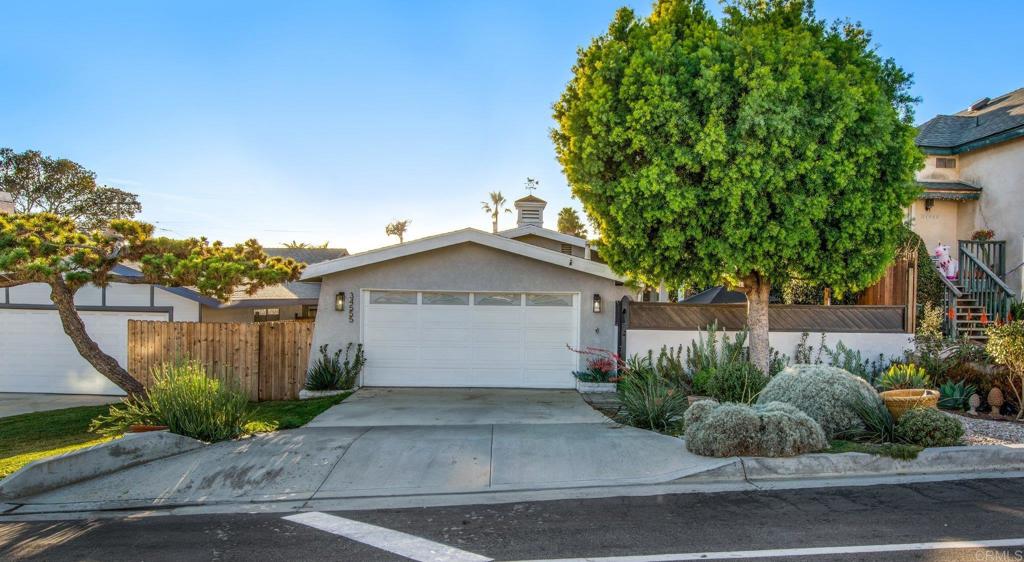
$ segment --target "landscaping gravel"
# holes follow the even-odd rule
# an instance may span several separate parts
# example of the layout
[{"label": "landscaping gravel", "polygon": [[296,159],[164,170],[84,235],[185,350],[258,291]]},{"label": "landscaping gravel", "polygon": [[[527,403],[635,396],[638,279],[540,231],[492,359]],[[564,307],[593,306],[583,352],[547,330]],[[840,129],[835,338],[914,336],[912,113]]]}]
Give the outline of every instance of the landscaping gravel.
[{"label": "landscaping gravel", "polygon": [[965,432],[963,440],[966,445],[986,445],[1019,444],[1024,443],[1024,423],[1007,421],[998,421],[982,419],[946,412],[949,415],[955,416],[964,424]]}]

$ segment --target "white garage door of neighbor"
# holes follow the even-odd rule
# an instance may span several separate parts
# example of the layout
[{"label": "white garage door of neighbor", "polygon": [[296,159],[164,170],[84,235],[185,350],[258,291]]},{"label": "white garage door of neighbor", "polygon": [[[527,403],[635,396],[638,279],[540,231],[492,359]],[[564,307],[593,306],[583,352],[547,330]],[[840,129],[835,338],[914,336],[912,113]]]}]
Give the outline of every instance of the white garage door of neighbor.
[{"label": "white garage door of neighbor", "polygon": [[[68,336],[64,333],[57,312],[50,310],[20,309],[0,309],[0,392],[55,393],[81,394],[124,395],[123,391],[93,369],[78,353]],[[115,358],[123,366],[127,361],[127,319],[152,320],[167,320],[167,313],[80,311],[88,333],[104,352]]]},{"label": "white garage door of neighbor", "polygon": [[363,314],[362,339],[366,350],[367,362],[363,376],[363,385],[371,386],[574,388],[575,382],[572,371],[577,368],[577,356],[566,345],[578,346],[579,294],[565,293],[381,291],[362,291]]}]

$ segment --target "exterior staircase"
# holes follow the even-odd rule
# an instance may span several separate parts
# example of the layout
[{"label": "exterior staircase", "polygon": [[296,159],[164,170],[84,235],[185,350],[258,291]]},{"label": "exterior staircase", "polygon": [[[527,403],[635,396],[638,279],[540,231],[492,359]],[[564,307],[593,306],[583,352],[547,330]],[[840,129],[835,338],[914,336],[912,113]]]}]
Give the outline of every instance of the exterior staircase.
[{"label": "exterior staircase", "polygon": [[958,278],[952,281],[939,273],[945,287],[944,306],[946,314],[943,327],[946,336],[954,339],[964,338],[979,343],[985,343],[988,338],[986,331],[990,323],[1006,321],[1009,317],[1011,308],[1018,297],[1005,283],[1001,276],[1005,274],[1005,241],[959,241]]}]

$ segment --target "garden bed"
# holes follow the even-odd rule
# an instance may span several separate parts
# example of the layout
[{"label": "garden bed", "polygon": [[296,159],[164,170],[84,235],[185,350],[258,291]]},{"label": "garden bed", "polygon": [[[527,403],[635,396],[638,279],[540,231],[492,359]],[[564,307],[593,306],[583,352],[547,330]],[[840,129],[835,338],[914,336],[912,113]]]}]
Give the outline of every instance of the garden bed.
[{"label": "garden bed", "polygon": [[1024,444],[1024,423],[1007,419],[998,420],[987,417],[973,416],[967,413],[946,411],[947,415],[955,416],[963,423],[965,431],[963,442],[967,445],[1001,445]]}]

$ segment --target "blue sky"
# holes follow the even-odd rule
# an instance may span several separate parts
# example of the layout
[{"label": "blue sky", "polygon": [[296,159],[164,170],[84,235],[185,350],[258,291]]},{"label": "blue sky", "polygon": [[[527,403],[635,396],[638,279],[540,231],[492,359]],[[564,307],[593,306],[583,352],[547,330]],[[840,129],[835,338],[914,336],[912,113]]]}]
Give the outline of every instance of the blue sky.
[{"label": "blue sky", "polygon": [[[522,195],[524,178],[534,176],[542,182],[537,194],[550,202],[546,217],[552,225],[557,209],[573,202],[549,141],[550,107],[569,78],[576,48],[604,30],[618,6],[629,5],[646,15],[649,1],[597,0],[410,2],[8,2],[0,23],[0,105],[0,145],[70,158],[97,172],[100,181],[141,194],[144,218],[172,236],[202,235],[233,242],[254,236],[267,246],[294,239],[364,250],[387,243],[383,225],[395,218],[411,218],[410,238],[471,226],[490,228],[479,202],[492,190],[502,190],[510,200]],[[1024,2],[993,0],[975,12],[970,3],[934,1],[818,0],[818,15],[860,21],[872,32],[881,52],[915,74],[918,120],[959,110],[974,100],[1024,86],[1019,57],[1024,48],[1019,22],[1024,20]],[[504,215],[501,226],[512,226],[512,215]]]}]

